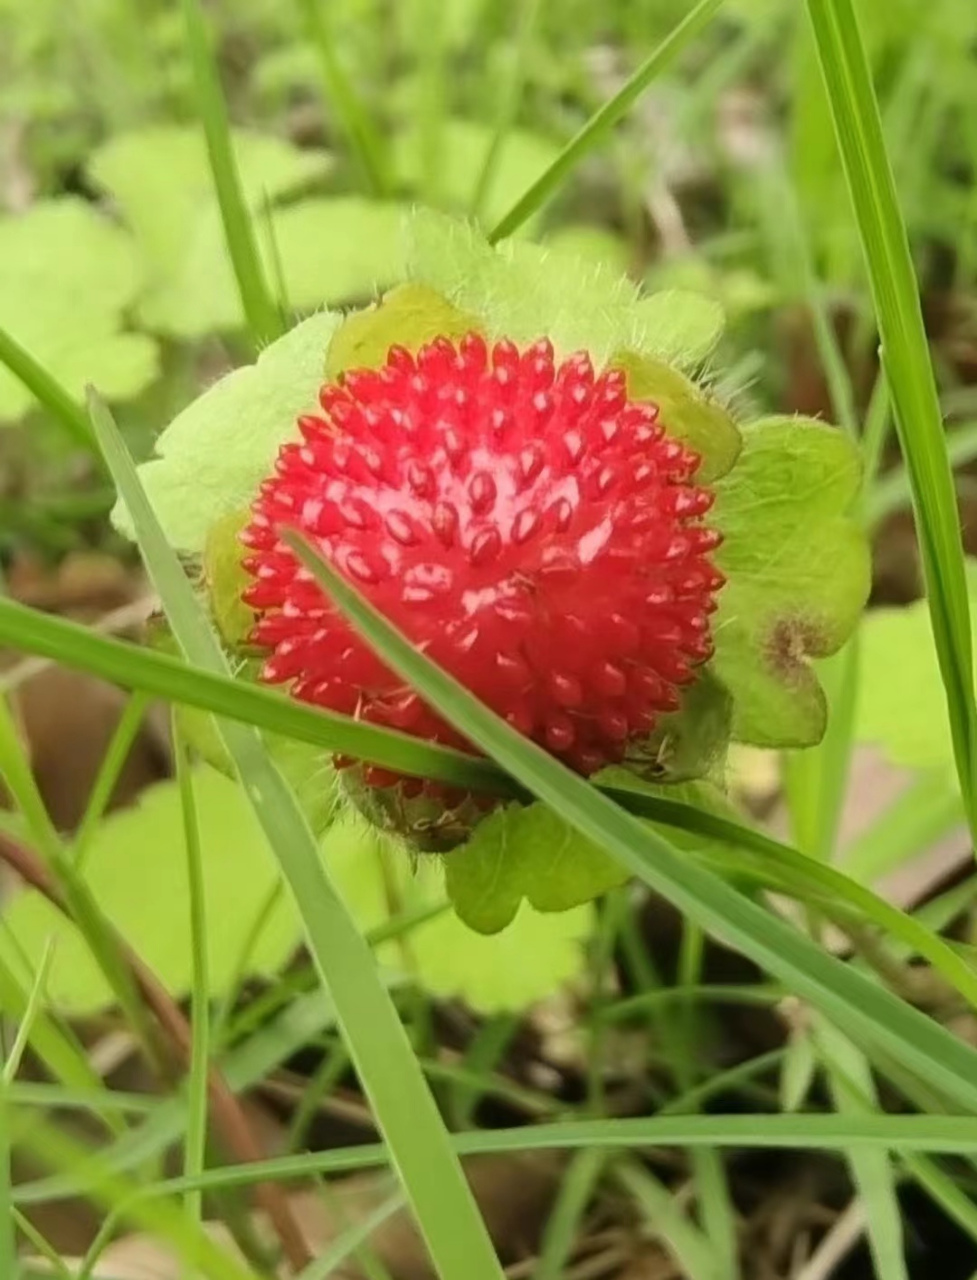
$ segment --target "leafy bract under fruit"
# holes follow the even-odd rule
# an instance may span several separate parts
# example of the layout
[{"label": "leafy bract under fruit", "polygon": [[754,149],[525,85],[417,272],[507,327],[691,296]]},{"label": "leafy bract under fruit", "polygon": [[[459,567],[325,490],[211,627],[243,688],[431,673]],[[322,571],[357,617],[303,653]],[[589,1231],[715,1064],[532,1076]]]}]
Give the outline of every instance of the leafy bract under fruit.
[{"label": "leafy bract under fruit", "polygon": [[720,338],[723,325],[721,309],[709,299],[675,290],[642,298],[636,285],[597,260],[574,260],[569,253],[548,251],[545,245],[508,240],[493,249],[472,225],[428,211],[416,213],[408,225],[408,270],[412,279],[431,287],[463,311],[482,317],[487,335],[526,344],[547,335],[561,356],[585,349],[599,368],[617,353],[630,351],[683,368],[696,367],[708,356]]},{"label": "leafy bract under fruit", "polygon": [[[866,615],[860,629],[860,664],[855,729],[858,740],[878,746],[894,764],[919,769],[943,769],[952,777],[954,757],[946,700],[927,604],[923,599],[905,608],[875,608]],[[968,600],[972,628],[977,624],[977,561],[967,560]]]},{"label": "leafy bract under fruit", "polygon": [[[557,987],[581,973],[584,966],[583,946],[593,929],[593,914],[590,906],[579,906],[560,915],[544,914],[525,903],[510,913],[503,933],[500,926],[474,931],[449,910],[436,915],[402,937],[378,948],[378,959],[395,969],[410,971],[427,992],[445,998],[461,998],[483,1012],[520,1009],[551,994]],[[424,859],[412,867],[403,843],[380,832],[352,810],[339,821],[324,840],[323,849],[330,870],[361,929],[368,930],[385,923],[393,912],[415,912],[446,903],[443,871],[437,859]]]},{"label": "leafy bract under fruit", "polygon": [[[73,394],[82,399],[86,383],[94,383],[108,400],[125,400],[138,394],[157,375],[158,357],[155,341],[144,335],[123,332],[123,315],[142,287],[139,257],[132,239],[86,202],[72,197],[38,202],[24,215],[0,217],[0,262],[4,263],[0,298],[0,325]],[[20,418],[34,403],[31,392],[7,370],[0,368],[0,424]]]},{"label": "leafy bract under fruit", "polygon": [[744,448],[733,471],[718,481],[715,521],[725,538],[716,558],[727,579],[715,625],[716,653],[710,668],[733,696],[733,738],[759,746],[811,746],[820,740],[826,724],[825,696],[809,661],[836,653],[856,626],[870,587],[870,560],[865,535],[849,512],[859,488],[861,469],[858,451],[848,436],[824,423],[804,418],[771,417],[744,428]]},{"label": "leafy bract under fruit", "polygon": [[[180,552],[202,554],[209,530],[227,515],[246,508],[263,477],[269,472],[282,441],[298,436],[297,416],[315,406],[326,347],[340,319],[332,313],[321,313],[308,318],[262,352],[255,364],[229,373],[184,410],[161,435],[156,446],[157,457],[140,466],[140,476],[168,539]],[[118,529],[133,537],[129,516],[120,500],[112,515]]]},{"label": "leafy bract under fruit", "polygon": [[[577,832],[543,804],[537,802],[524,806],[512,804],[494,812],[482,821],[467,843],[445,859],[447,889],[456,911],[468,925],[488,934],[506,928],[524,902],[544,913],[568,911],[627,881],[628,876],[616,859]],[[727,815],[732,812],[722,793],[713,783],[695,782],[661,785],[641,783],[623,769],[608,769],[597,780]],[[650,824],[676,846],[723,854],[726,845],[658,824]]]},{"label": "leafy bract under fruit", "polygon": [[[859,459],[851,439],[825,424],[801,418],[773,418],[739,427],[731,409],[706,392],[692,376],[720,335],[713,304],[672,291],[642,299],[632,285],[602,267],[576,267],[565,254],[525,242],[493,249],[466,224],[426,214],[414,216],[408,239],[409,281],[339,325],[330,317],[315,317],[269,348],[255,366],[228,376],[181,416],[160,441],[160,458],[144,466],[143,475],[164,527],[179,548],[199,556],[206,546],[204,576],[224,639],[232,648],[244,638],[249,613],[237,608],[242,569],[234,551],[234,530],[283,443],[298,440],[296,417],[311,410],[322,381],[341,379],[351,370],[380,370],[394,345],[414,354],[438,336],[456,342],[465,334],[514,337],[518,353],[546,334],[562,359],[585,347],[598,371],[616,366],[624,372],[630,397],[654,403],[668,435],[702,456],[699,473],[718,494],[709,522],[724,538],[715,560],[727,579],[712,624],[716,651],[676,713],[662,718],[659,731],[633,761],[672,795],[697,776],[721,779],[727,740],[796,747],[817,742],[825,726],[824,698],[809,660],[836,651],[852,631],[869,589],[866,539],[848,513],[859,484]],[[448,887],[462,917],[478,929],[498,929],[508,921],[523,897],[544,910],[565,909],[603,890],[618,874],[600,853],[558,832],[545,810],[509,807],[484,818],[469,843],[448,857]],[[366,387],[374,375],[359,372],[348,385]],[[707,803],[714,791],[690,791],[692,801]],[[355,564],[340,565],[356,580]]]}]

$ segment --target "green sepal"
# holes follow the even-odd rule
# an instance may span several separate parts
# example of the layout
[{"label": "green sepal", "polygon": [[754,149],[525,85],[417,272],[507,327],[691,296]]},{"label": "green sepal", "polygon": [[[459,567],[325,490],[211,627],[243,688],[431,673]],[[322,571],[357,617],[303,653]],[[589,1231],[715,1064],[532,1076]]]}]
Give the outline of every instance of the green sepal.
[{"label": "green sepal", "polygon": [[[456,912],[471,928],[490,934],[504,928],[514,917],[524,899],[540,912],[561,912],[583,904],[626,882],[629,877],[615,858],[579,834],[547,806],[538,802],[527,805],[511,804],[492,812],[475,830],[469,842],[445,857],[445,883]],[[734,812],[719,787],[705,780],[659,786],[643,782],[622,767],[602,771],[597,781],[728,815]],[[677,847],[693,851],[726,849],[720,841],[653,823],[649,824]]]},{"label": "green sepal", "polygon": [[696,474],[697,483],[710,484],[732,470],[742,448],[741,434],[729,412],[718,402],[678,370],[659,360],[631,351],[616,352],[612,362],[626,372],[628,394],[632,399],[653,401],[659,408],[661,421],[669,434],[686,444],[700,455],[701,462]]},{"label": "green sepal", "polygon": [[387,292],[377,304],[349,315],[336,331],[328,347],[325,364],[325,378],[333,381],[345,370],[353,368],[375,368],[385,364],[390,346],[399,345],[413,352],[440,335],[457,339],[472,331],[482,331],[483,325],[477,317],[459,309],[433,290],[423,284],[403,284]]},{"label": "green sepal", "polygon": [[836,653],[855,629],[870,589],[870,557],[866,534],[850,513],[861,486],[861,459],[856,445],[847,434],[822,422],[800,417],[769,417],[743,429],[743,450],[734,469],[716,483],[717,500],[708,522],[723,532],[724,542],[713,558],[727,578],[713,623],[716,651],[710,667],[733,697],[733,739],[765,747],[804,747],[816,744],[824,734],[827,714],[824,694],[810,661]]}]

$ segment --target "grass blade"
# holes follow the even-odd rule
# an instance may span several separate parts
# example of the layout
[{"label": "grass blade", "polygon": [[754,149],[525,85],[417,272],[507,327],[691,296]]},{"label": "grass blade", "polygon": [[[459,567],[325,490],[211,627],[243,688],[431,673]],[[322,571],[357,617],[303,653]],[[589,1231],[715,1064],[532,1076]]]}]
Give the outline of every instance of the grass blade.
[{"label": "grass blade", "polygon": [[200,0],[182,0],[188,50],[196,88],[197,104],[205,135],[208,154],[227,245],[248,327],[257,347],[271,342],[283,332],[282,318],[266,281],[248,208],[244,198],[233,148],[227,112]]},{"label": "grass blade", "polygon": [[977,837],[977,713],[972,674],[972,646],[961,535],[953,478],[906,230],[899,211],[892,170],[885,150],[879,108],[851,0],[806,0],[839,147],[865,255],[882,346],[882,362],[893,405],[898,435],[910,482],[934,636],[946,694],[958,776],[971,831]]},{"label": "grass blade", "polygon": [[[887,1152],[854,1150],[848,1153],[848,1163],[865,1212],[866,1229],[876,1274],[880,1280],[909,1280],[906,1265],[901,1213],[896,1190],[896,1176],[890,1156]],[[816,1037],[827,1068],[828,1084],[838,1113],[850,1116],[869,1114],[877,1110],[877,1099],[870,1066],[865,1057],[850,1040],[840,1035],[821,1020],[817,1026]],[[849,1086],[848,1081],[853,1081],[855,1090]]]},{"label": "grass blade", "polygon": [[626,114],[656,76],[662,72],[704,28],[720,6],[723,0],[700,0],[696,5],[670,34],[637,69],[617,93],[592,116],[569,142],[549,167],[516,202],[489,235],[490,242],[494,243],[509,236],[552,197],[566,177],[607,135]]},{"label": "grass blade", "polygon": [[196,669],[179,658],[143,649],[130,643],[100,636],[81,625],[37,611],[0,597],[0,643],[77,668],[132,689],[243,722],[292,739],[381,764],[398,771],[433,778],[464,787],[492,791],[505,786],[504,775],[489,761],[476,759],[456,751],[424,743],[397,732],[372,728],[353,719],[305,707],[270,689],[236,680],[225,673]]},{"label": "grass blade", "polygon": [[377,196],[388,195],[392,186],[384,141],[358,97],[338,57],[333,34],[328,25],[328,6],[316,0],[296,0],[310,41],[317,52],[324,98],[333,111],[345,135],[354,159],[370,191]]},{"label": "grass blade", "polygon": [[[332,1001],[354,1063],[438,1273],[446,1280],[462,1275],[475,1280],[500,1280],[502,1274],[495,1252],[394,1005],[380,979],[369,945],[359,932],[328,875],[304,816],[254,730],[224,721],[218,726],[256,816],[266,833],[297,906],[323,987]],[[190,660],[226,674],[226,660],[177,557],[167,543],[124,444],[108,412],[93,397],[92,422],[110,470],[133,517],[145,563],[165,606],[176,638]]]},{"label": "grass blade", "polygon": [[497,123],[479,173],[471,203],[471,214],[476,220],[480,218],[498,168],[507,137],[517,118],[524,85],[529,49],[542,0],[524,0],[519,10],[515,41],[515,50],[510,74],[500,96]]},{"label": "grass blade", "polygon": [[91,453],[98,455],[97,447],[84,410],[68,393],[6,330],[0,327],[0,361],[13,373],[64,428],[76,443]]},{"label": "grass blade", "polygon": [[[491,761],[471,757],[391,731],[301,705],[274,691],[234,680],[230,676],[197,669],[176,658],[97,635],[78,625],[0,598],[0,643],[51,658],[129,687],[333,751],[338,751],[403,772],[504,795],[522,794],[519,788]],[[856,881],[755,830],[714,814],[682,804],[613,787],[599,788],[634,815],[746,849],[790,871],[798,882],[819,888],[854,907],[924,957],[970,1002],[977,1005],[977,978],[970,966],[933,932]]]},{"label": "grass blade", "polygon": [[468,739],[518,777],[526,787],[576,829],[615,856],[621,865],[671,902],[697,924],[735,946],[859,1040],[884,1051],[946,1093],[967,1110],[977,1110],[976,1056],[944,1029],[850,967],[831,958],[807,937],[674,849],[670,844],[530,741],[524,739],[447,674],[429,662],[296,534],[285,532],[286,539],[320,583],[377,653]]},{"label": "grass blade", "polygon": [[[867,518],[873,527],[878,525],[891,514],[910,504],[912,499],[911,484],[905,466],[898,466],[881,476],[871,488],[867,503]],[[953,467],[961,466],[971,462],[977,457],[977,422],[969,422],[955,427],[947,433],[946,440],[947,453]]]},{"label": "grass blade", "polygon": [[[922,1152],[973,1157],[977,1149],[977,1117],[939,1114],[916,1115],[873,1113],[857,1115],[764,1112],[760,1114],[701,1114],[572,1121],[494,1130],[478,1130],[451,1136],[454,1151],[465,1156],[530,1151],[599,1149],[639,1149],[652,1147],[797,1150]],[[193,1180],[175,1177],[134,1195],[180,1194],[194,1187],[205,1191],[247,1186],[262,1180],[286,1181],[385,1166],[390,1158],[388,1149],[381,1142],[209,1169]],[[14,1204],[37,1202],[29,1184],[13,1188]]]},{"label": "grass blade", "polygon": [[[208,1072],[210,1056],[210,1018],[207,917],[199,826],[190,765],[176,715],[172,714],[172,735],[177,778],[181,801],[188,870],[188,902],[192,956],[191,1021],[191,1046],[190,1067],[187,1085],[187,1126],[184,1147],[184,1170],[188,1178],[202,1171],[205,1165],[208,1105]],[[188,1192],[186,1204],[188,1215],[197,1222],[202,1222],[202,1198],[199,1192]]]}]

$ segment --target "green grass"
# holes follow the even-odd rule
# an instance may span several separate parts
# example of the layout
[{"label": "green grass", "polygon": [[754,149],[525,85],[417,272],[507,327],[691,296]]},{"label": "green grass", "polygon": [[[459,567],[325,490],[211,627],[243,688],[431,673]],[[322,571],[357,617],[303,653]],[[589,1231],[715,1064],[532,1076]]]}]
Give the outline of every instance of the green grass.
[{"label": "green grass", "polygon": [[[534,1280],[566,1274],[603,1189],[626,1202],[690,1280],[736,1280],[736,1150],[828,1151],[848,1167],[878,1280],[908,1276],[899,1188],[912,1181],[972,1240],[977,1240],[971,1169],[977,1159],[977,1052],[901,996],[911,960],[922,960],[938,994],[940,1019],[977,1005],[974,951],[943,936],[953,922],[973,923],[973,878],[907,913],[870,888],[966,819],[977,832],[977,721],[957,497],[971,481],[952,472],[977,458],[977,428],[969,420],[945,433],[910,250],[944,236],[963,208],[947,201],[941,134],[961,92],[952,42],[931,32],[948,7],[939,0],[900,38],[893,13],[884,65],[873,26],[860,33],[854,0],[813,0],[766,26],[727,7],[715,31],[719,0],[688,5],[678,26],[575,4],[573,21],[539,0],[505,11],[490,2],[467,15],[419,0],[404,36],[351,23],[343,7],[296,0],[287,17],[269,13],[255,43],[286,55],[301,28],[323,103],[324,136],[352,162],[328,176],[328,195],[353,177],[370,197],[442,200],[454,190],[442,151],[449,114],[482,122],[488,143],[463,202],[476,219],[504,183],[510,209],[490,234],[498,242],[542,211],[542,228],[591,219],[589,176],[612,180],[597,217],[639,274],[660,266],[649,183],[671,179],[669,148],[616,130],[652,81],[661,83],[662,128],[670,144],[713,147],[715,107],[724,89],[794,74],[811,31],[823,83],[867,273],[866,291],[844,240],[845,210],[809,211],[804,199],[820,159],[776,145],[770,164],[727,179],[732,212],[695,208],[690,252],[664,267],[714,266],[721,292],[743,268],[807,307],[835,419],[861,441],[866,465],[861,510],[869,527],[912,505],[953,739],[958,779],[925,773],[842,854],[839,837],[857,740],[858,637],[819,669],[833,710],[823,743],[782,762],[792,845],[718,812],[582,781],[516,735],[418,654],[323,564],[306,561],[373,646],[487,754],[479,759],[307,706],[233,676],[181,565],[163,540],[128,457],[199,387],[196,365],[242,354],[241,334],[218,335],[200,348],[165,346],[163,382],[122,413],[124,441],[100,406],[94,432],[83,408],[8,331],[0,329],[0,359],[41,405],[15,439],[55,472],[58,509],[2,496],[0,543],[74,546],[108,505],[86,478],[76,493],[65,458],[74,453],[109,469],[137,519],[141,547],[181,656],[120,642],[0,597],[0,644],[62,663],[133,691],[102,760],[79,830],[70,838],[52,828],[6,701],[0,702],[0,766],[17,810],[0,814],[0,833],[42,853],[116,993],[121,1023],[148,1045],[146,1014],[84,879],[85,859],[152,698],[214,715],[303,918],[311,957],[247,999],[248,951],[269,913],[261,912],[229,993],[210,1004],[208,937],[228,904],[204,901],[201,848],[180,717],[172,717],[190,867],[192,1068],[175,1091],[148,1098],[106,1088],[72,1028],[47,1002],[53,949],[15,973],[0,965],[0,1010],[10,1022],[0,1092],[0,1275],[13,1274],[17,1242],[65,1273],[55,1248],[22,1216],[26,1208],[83,1194],[105,1212],[81,1273],[89,1276],[116,1229],[146,1230],[210,1280],[267,1280],[261,1263],[239,1263],[202,1234],[205,1195],[315,1178],[343,1221],[341,1175],[379,1169],[391,1190],[362,1220],[350,1220],[298,1280],[322,1280],[351,1258],[384,1275],[368,1248],[374,1233],[405,1207],[414,1214],[444,1280],[502,1274],[457,1162],[462,1156],[560,1150],[570,1158],[535,1261]],[[540,798],[685,917],[676,978],[668,985],[656,974],[628,891],[604,900],[574,1032],[585,1047],[586,1102],[576,1105],[508,1073],[522,1021],[516,1012],[497,1013],[476,1027],[456,1061],[430,1040],[434,1000],[405,975],[377,972],[374,949],[446,909],[398,912],[366,938],[355,929],[296,802],[269,755],[272,736],[505,798]],[[277,337],[285,322],[257,248],[273,210],[248,210],[230,141],[231,125],[251,127],[256,103],[233,67],[224,14],[181,0],[190,78],[165,89],[204,130],[226,249],[254,350]],[[206,1066],[214,1063],[237,1095],[261,1083],[300,1051],[322,1053],[289,1124],[287,1154],[244,1166],[208,1166]],[[796,1011],[800,1028],[788,1044],[721,1070],[710,1055],[711,1031],[733,1007]],[[302,1149],[313,1119],[353,1067],[374,1110],[379,1141],[321,1152]],[[737,318],[709,376],[753,347],[759,382],[740,395],[766,405],[784,368],[772,335],[778,311]],[[158,113],[89,31],[91,64],[113,73],[91,98],[102,132]],[[619,1041],[640,1045],[648,1116],[611,1119],[605,1072]],[[514,128],[568,139],[555,162],[530,185],[508,175]],[[758,983],[715,983],[702,972],[706,936],[731,943],[762,967]],[[621,57],[623,87],[605,101],[584,55],[600,39]],[[871,348],[876,325],[883,361],[868,408],[848,366],[853,348]],[[420,184],[400,189],[391,134],[407,127],[420,138]],[[130,22],[115,35],[138,48],[142,79],[163,78],[154,33]],[[485,1132],[472,1127],[485,1100],[517,1109],[529,1123]],[[73,1107],[99,1126],[100,1150],[82,1149],[59,1125]],[[686,1157],[682,1183],[645,1162],[647,1147],[674,1148]],[[802,124],[822,111],[815,79],[802,77],[791,110]],[[956,295],[967,298],[974,243],[960,228]],[[966,420],[975,403],[944,368],[945,404]],[[11,1182],[8,1156],[23,1150],[42,1164],[33,1181]],[[834,330],[832,303],[852,302],[856,338],[844,342]],[[823,946],[828,923],[850,936],[853,958],[838,961]],[[892,416],[903,461],[878,475]],[[784,895],[800,908],[795,925],[768,908],[764,894]],[[28,1051],[48,1070],[43,1084],[17,1078]],[[622,996],[607,988],[619,952],[632,987]],[[716,244],[700,245],[698,217],[723,222]],[[163,1178],[159,1160],[181,1143],[180,1176]],[[749,186],[749,223],[737,225],[737,183]],[[735,1094],[745,1114],[698,1114]],[[279,281],[291,246],[271,235]],[[293,100],[282,97],[275,126],[291,126]],[[19,680],[0,673],[0,699]],[[831,1101],[809,1089],[819,1072]]]},{"label": "green grass", "polygon": [[[309,947],[324,988],[333,1003],[359,1077],[389,1149],[418,1226],[437,1269],[445,1279],[464,1272],[474,1280],[498,1280],[502,1270],[401,1023],[379,977],[369,947],[356,928],[330,877],[297,801],[272,762],[255,730],[222,721],[218,727],[256,817],[265,831],[301,917]],[[166,541],[108,410],[93,398],[91,407],[94,428],[108,465],[132,515],[143,558],[166,609],[176,639],[187,659],[221,674],[228,674],[228,664],[177,558]]]},{"label": "green grass", "polygon": [[935,641],[945,688],[960,787],[972,833],[977,835],[977,704],[974,693],[972,647],[961,537],[952,471],[906,231],[900,212],[869,68],[851,0],[808,0],[807,6],[866,262],[881,342],[881,358],[891,396],[896,425],[910,486]]},{"label": "green grass", "polygon": [[977,1106],[972,1056],[947,1032],[844,964],[839,964],[788,924],[744,896],[710,872],[681,856],[663,839],[495,716],[450,676],[432,665],[303,542],[293,535],[286,535],[301,559],[390,667],[397,671],[471,741],[520,779],[536,796],[559,812],[564,820],[617,858],[625,868],[707,930],[718,931],[769,972],[816,1005],[841,1027],[880,1050],[891,1053],[965,1109]]},{"label": "green grass", "polygon": [[204,133],[228,251],[232,264],[245,316],[257,349],[281,335],[283,328],[282,318],[264,275],[253,224],[243,194],[232,144],[227,110],[210,44],[206,20],[200,0],[181,0],[186,29],[187,45],[196,88],[197,106]]},{"label": "green grass", "polygon": [[490,241],[496,242],[510,236],[555,195],[568,176],[609,134],[630,109],[650,84],[704,28],[719,8],[723,0],[700,0],[677,27],[642,63],[621,89],[590,118],[567,144],[552,164],[514,204],[490,233]]}]

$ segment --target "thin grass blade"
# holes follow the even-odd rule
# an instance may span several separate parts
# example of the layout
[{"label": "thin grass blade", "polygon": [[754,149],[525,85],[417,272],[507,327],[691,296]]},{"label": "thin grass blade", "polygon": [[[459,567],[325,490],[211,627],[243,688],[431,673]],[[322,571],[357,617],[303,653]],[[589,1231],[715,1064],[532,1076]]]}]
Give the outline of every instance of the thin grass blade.
[{"label": "thin grass blade", "polygon": [[622,866],[670,901],[699,926],[733,944],[798,995],[808,999],[841,1028],[856,1036],[858,1041],[895,1056],[906,1067],[936,1085],[965,1110],[977,1110],[977,1055],[941,1027],[854,969],[833,959],[803,934],[673,848],[669,843],[531,742],[523,738],[447,674],[424,657],[295,533],[285,532],[288,543],[375,651],[468,739],[522,781],[523,785],[576,829],[612,854]]},{"label": "thin grass blade", "polygon": [[232,144],[228,116],[200,0],[182,0],[188,50],[195,83],[198,108],[205,135],[208,154],[227,245],[247,323],[255,344],[260,347],[280,336],[283,330],[281,315],[267,284],[249,211],[244,197]]},{"label": "thin grass blade", "polygon": [[[359,932],[329,876],[301,810],[254,730],[225,721],[218,726],[256,816],[266,833],[301,916],[309,947],[325,990],[332,1001],[354,1063],[439,1276],[446,1280],[462,1275],[475,1280],[501,1280],[502,1273],[495,1252],[397,1012],[379,977],[369,945]],[[166,608],[173,631],[188,660],[226,675],[228,665],[175,552],[169,547],[140,482],[134,464],[106,408],[92,398],[92,423],[113,477],[132,514],[144,561]]]},{"label": "thin grass blade", "polygon": [[882,346],[882,361],[893,405],[898,436],[909,477],[934,636],[945,689],[958,776],[971,831],[977,838],[977,714],[972,671],[972,645],[961,532],[953,476],[905,225],[900,214],[891,166],[885,149],[879,108],[852,0],[806,0],[839,148],[865,255]]},{"label": "thin grass blade", "polygon": [[568,174],[603,141],[616,124],[623,118],[657,75],[667,68],[704,28],[720,6],[723,0],[700,0],[696,5],[670,34],[635,71],[622,88],[587,121],[546,170],[519,199],[491,232],[488,240],[494,243],[509,236],[555,195]]},{"label": "thin grass blade", "polygon": [[0,360],[27,388],[62,426],[77,445],[101,459],[86,414],[81,406],[6,330],[0,327]]},{"label": "thin grass blade", "polygon": [[310,41],[317,53],[324,95],[346,137],[355,162],[371,192],[379,197],[389,194],[392,185],[384,140],[363,105],[348,77],[337,52],[335,39],[329,25],[328,5],[316,0],[296,0]]}]

